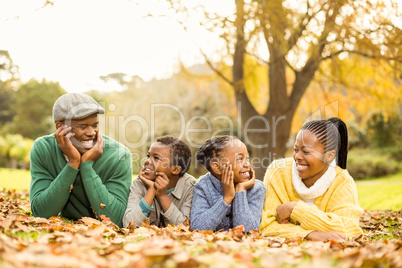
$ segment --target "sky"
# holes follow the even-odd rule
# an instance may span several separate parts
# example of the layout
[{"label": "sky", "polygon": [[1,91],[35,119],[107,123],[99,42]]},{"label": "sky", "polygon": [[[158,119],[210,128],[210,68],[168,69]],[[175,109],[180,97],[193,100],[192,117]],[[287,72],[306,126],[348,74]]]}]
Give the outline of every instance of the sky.
[{"label": "sky", "polygon": [[[19,66],[20,77],[25,82],[32,78],[58,81],[64,89],[70,92],[86,91],[93,89],[112,91],[98,77],[117,72],[139,76],[146,81],[155,78],[167,78],[177,70],[180,61],[189,66],[204,61],[199,51],[200,47],[208,55],[212,55],[217,45],[217,36],[207,32],[197,24],[197,17],[192,18],[193,26],[186,32],[173,15],[167,11],[164,0],[52,0],[53,4],[42,7],[46,0],[0,0],[0,50],[8,50],[14,63]],[[221,14],[229,15],[234,8],[232,0],[186,0],[195,4],[200,1]],[[153,17],[146,16],[154,13]]]}]

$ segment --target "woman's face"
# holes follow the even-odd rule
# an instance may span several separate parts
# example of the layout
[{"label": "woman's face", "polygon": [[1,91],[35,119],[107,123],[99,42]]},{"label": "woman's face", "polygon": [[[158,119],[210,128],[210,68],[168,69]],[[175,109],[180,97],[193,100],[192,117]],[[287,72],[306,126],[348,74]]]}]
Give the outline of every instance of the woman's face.
[{"label": "woman's face", "polygon": [[296,141],[294,145],[294,150],[293,157],[296,163],[296,167],[299,175],[307,187],[311,186],[325,173],[328,168],[328,164],[332,161],[333,157],[332,156],[334,152],[332,151],[325,153],[325,149],[323,145],[317,138],[315,134],[308,130],[301,130],[296,137]]}]

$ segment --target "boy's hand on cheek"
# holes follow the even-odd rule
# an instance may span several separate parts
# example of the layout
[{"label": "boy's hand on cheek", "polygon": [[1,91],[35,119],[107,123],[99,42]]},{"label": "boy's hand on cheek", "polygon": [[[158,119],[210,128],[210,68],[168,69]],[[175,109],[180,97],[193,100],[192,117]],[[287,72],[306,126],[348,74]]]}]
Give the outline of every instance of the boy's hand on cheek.
[{"label": "boy's hand on cheek", "polygon": [[144,177],[144,171],[145,167],[143,167],[140,172],[139,175],[139,177],[144,183],[149,190],[149,188],[153,188],[155,187],[154,184],[155,184],[154,181],[149,180]]},{"label": "boy's hand on cheek", "polygon": [[233,200],[235,196],[235,190],[233,178],[234,176],[231,165],[228,166],[224,165],[223,168],[221,180],[221,184],[223,189],[223,199],[229,206]]},{"label": "boy's hand on cheek", "polygon": [[167,195],[168,185],[170,181],[166,174],[162,172],[156,172],[157,177],[155,181],[156,195],[156,196],[160,197],[161,196]]}]

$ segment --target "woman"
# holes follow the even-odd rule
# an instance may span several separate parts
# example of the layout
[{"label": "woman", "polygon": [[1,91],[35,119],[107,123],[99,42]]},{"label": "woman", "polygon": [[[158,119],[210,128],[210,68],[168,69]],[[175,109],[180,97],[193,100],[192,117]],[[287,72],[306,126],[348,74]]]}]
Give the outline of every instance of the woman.
[{"label": "woman", "polygon": [[276,160],[269,166],[264,179],[264,184],[267,191],[260,227],[260,231],[267,236],[277,236],[287,238],[295,238],[300,237],[311,240],[343,240],[362,233],[359,223],[359,219],[363,211],[358,204],[356,185],[346,169],[348,135],[345,123],[340,118],[331,118],[327,120],[316,120],[306,123],[297,135],[294,150],[293,158]]}]

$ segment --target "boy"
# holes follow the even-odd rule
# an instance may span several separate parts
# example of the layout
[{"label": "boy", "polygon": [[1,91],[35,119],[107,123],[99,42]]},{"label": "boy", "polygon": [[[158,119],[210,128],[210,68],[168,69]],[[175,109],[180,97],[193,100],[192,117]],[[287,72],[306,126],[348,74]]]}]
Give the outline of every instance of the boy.
[{"label": "boy", "polygon": [[141,170],[139,176],[135,179],[131,185],[127,208],[123,220],[123,226],[126,227],[131,223],[135,222],[136,227],[140,227],[148,216],[150,224],[165,228],[168,224],[177,225],[185,221],[190,215],[191,206],[193,194],[193,188],[196,181],[194,177],[186,173],[191,163],[191,151],[188,145],[184,142],[176,138],[169,136],[165,136],[156,139],[150,148],[144,166]]}]

